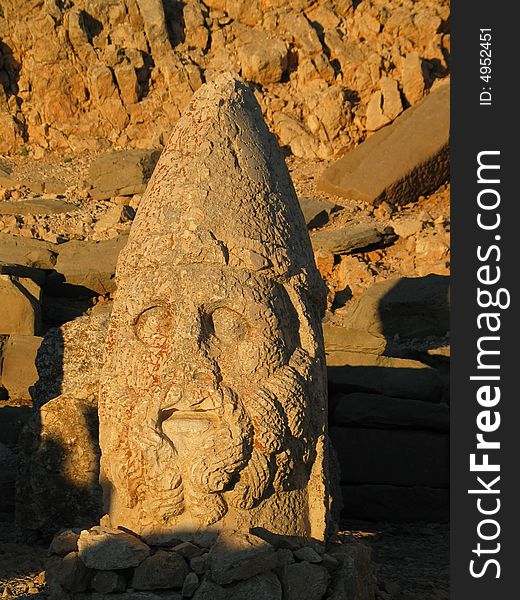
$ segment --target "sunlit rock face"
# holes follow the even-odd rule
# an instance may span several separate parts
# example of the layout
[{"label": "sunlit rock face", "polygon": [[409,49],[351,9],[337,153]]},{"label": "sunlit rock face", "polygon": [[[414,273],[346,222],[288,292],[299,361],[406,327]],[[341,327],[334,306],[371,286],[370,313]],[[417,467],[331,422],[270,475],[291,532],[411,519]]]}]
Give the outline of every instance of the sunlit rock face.
[{"label": "sunlit rock face", "polygon": [[100,394],[101,481],[111,526],[124,526],[149,540],[204,531],[263,527],[273,532],[324,539],[329,525],[329,495],[327,457],[325,364],[321,327],[325,296],[291,180],[274,137],[268,132],[254,96],[243,83],[226,74],[201,88],[176,126],[153,175],[117,267],[117,292],[106,345],[106,359]]}]

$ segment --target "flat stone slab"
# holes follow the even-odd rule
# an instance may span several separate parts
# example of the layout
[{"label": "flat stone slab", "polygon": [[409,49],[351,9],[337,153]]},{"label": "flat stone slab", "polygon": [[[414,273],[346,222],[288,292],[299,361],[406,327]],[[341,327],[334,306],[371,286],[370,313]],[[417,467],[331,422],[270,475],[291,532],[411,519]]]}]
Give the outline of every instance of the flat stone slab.
[{"label": "flat stone slab", "polygon": [[76,205],[55,199],[45,198],[34,198],[36,199],[24,200],[15,202],[13,201],[0,202],[0,214],[19,215],[46,215],[64,213],[70,213],[79,209]]},{"label": "flat stone slab", "polygon": [[88,180],[92,187],[91,194],[93,198],[98,200],[107,199],[114,196],[123,196],[137,194],[143,192],[156,164],[160,154],[159,150],[126,150],[105,153],[98,156],[90,166]]},{"label": "flat stone slab", "polygon": [[349,226],[348,224],[342,228],[317,231],[311,235],[311,243],[315,251],[322,250],[334,254],[345,254],[361,250],[380,243],[386,242],[393,231],[381,231],[373,225],[368,225],[362,224]]},{"label": "flat stone slab", "polygon": [[353,150],[326,169],[317,184],[320,190],[376,205],[384,200],[394,204],[404,204],[415,201],[418,196],[432,192],[449,177],[450,85],[443,84],[419,103],[408,109],[390,125],[381,129]]},{"label": "flat stone slab", "polygon": [[58,246],[48,242],[1,233],[0,234],[0,265],[19,265],[25,267],[31,267],[39,269],[53,269],[56,262],[58,251]]},{"label": "flat stone slab", "polygon": [[432,274],[424,277],[410,278],[394,278],[379,282],[370,287],[353,305],[346,319],[348,327],[364,330],[391,340],[397,333],[402,338],[419,338],[427,336],[444,336],[450,329],[450,277]]},{"label": "flat stone slab", "polygon": [[59,245],[59,253],[53,273],[48,277],[47,286],[54,293],[66,295],[74,292],[76,296],[79,288],[83,288],[86,294],[103,294],[115,291],[115,270],[119,253],[126,244],[129,236],[124,234],[116,238],[103,241],[86,241],[72,240]]},{"label": "flat stone slab", "polygon": [[419,361],[357,352],[339,351],[327,352],[326,358],[329,384],[332,388],[347,392],[364,391],[398,397],[438,402],[442,399],[444,392],[443,382],[438,372],[434,369]]},{"label": "flat stone slab", "polygon": [[449,407],[445,404],[439,404],[410,399],[405,399],[376,394],[360,392],[349,394],[337,394],[331,398],[330,403],[333,408],[332,422],[337,425],[345,425],[365,427],[423,429],[444,432],[449,432]]},{"label": "flat stone slab", "polygon": [[386,341],[383,336],[371,333],[363,329],[353,329],[329,323],[323,323],[323,330],[326,353],[332,353],[340,351],[345,351],[366,353],[379,355],[384,352],[386,345]]},{"label": "flat stone slab", "polygon": [[333,445],[336,450],[341,469],[341,482],[348,483],[380,484],[445,488],[449,487],[449,435],[421,431],[389,430],[333,426],[329,431]]}]

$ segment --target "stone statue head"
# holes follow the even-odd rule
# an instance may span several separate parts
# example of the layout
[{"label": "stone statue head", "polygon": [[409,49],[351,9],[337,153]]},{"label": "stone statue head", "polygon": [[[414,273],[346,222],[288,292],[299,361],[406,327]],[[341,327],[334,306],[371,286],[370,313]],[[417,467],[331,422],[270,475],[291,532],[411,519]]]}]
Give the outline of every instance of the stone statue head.
[{"label": "stone statue head", "polygon": [[325,293],[315,266],[306,228],[284,160],[273,136],[268,131],[253,93],[241,82],[226,74],[199,90],[175,128],[150,181],[117,267],[117,291],[108,335],[100,398],[101,479],[112,526],[124,526],[148,538],[210,529],[264,527],[274,532],[324,538],[328,517],[326,429],[326,384],[321,322]]}]

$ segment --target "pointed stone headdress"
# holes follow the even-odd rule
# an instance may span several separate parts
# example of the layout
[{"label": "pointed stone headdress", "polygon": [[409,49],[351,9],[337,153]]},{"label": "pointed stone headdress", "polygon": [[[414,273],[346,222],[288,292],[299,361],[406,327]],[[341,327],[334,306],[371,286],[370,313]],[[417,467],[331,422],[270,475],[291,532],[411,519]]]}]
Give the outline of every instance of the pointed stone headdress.
[{"label": "pointed stone headdress", "polygon": [[213,82],[200,88],[177,124],[156,168],[140,206],[119,269],[144,269],[201,262],[212,263],[262,272],[265,276],[285,280],[299,273],[304,273],[316,299],[322,304],[323,284],[314,266],[312,250],[296,195],[276,139],[268,130],[256,100],[245,84],[228,74],[223,74]]}]

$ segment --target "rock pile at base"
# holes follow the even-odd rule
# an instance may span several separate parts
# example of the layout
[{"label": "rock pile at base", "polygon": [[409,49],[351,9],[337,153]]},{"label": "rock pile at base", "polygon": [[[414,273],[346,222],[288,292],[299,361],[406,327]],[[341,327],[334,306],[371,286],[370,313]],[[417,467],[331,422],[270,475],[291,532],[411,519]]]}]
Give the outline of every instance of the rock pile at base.
[{"label": "rock pile at base", "polygon": [[82,593],[82,598],[96,600],[107,597],[116,600],[180,600],[185,597],[199,600],[321,600],[328,597],[337,600],[375,600],[375,576],[369,548],[357,542],[303,542],[297,538],[231,531],[219,536],[208,534],[190,541],[172,538],[160,546],[149,546],[129,532],[100,526],[85,530],[66,530],[57,535],[50,546],[46,577],[51,600],[63,600],[77,598],[77,594]]}]

